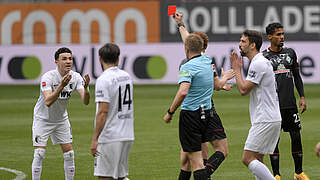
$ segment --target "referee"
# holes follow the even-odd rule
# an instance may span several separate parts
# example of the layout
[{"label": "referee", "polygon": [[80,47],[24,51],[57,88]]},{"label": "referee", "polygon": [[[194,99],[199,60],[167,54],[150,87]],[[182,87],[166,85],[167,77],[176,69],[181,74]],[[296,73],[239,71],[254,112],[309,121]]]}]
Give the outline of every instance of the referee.
[{"label": "referee", "polygon": [[186,55],[188,62],[181,66],[179,74],[179,81],[180,87],[171,105],[163,119],[168,124],[172,118],[172,116],[179,106],[181,105],[181,109],[179,123],[179,135],[180,141],[183,151],[188,153],[188,159],[189,159],[194,172],[194,180],[207,180],[207,173],[204,165],[203,164],[201,149],[201,144],[208,141],[207,139],[210,133],[206,131],[208,128],[207,118],[210,118],[210,111],[212,107],[211,100],[213,89],[213,70],[211,64],[211,59],[205,56],[201,56],[201,52],[203,47],[203,40],[198,34],[189,34],[184,42]]}]

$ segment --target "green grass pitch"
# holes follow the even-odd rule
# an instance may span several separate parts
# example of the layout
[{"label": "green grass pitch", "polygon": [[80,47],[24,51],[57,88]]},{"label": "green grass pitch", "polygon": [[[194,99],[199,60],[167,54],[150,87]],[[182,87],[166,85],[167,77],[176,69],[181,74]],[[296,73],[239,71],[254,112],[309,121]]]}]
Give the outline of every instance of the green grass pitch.
[{"label": "green grass pitch", "polygon": [[[180,146],[178,138],[178,113],[175,114],[171,123],[167,125],[162,121],[162,117],[171,103],[177,90],[177,85],[135,85],[134,90],[135,125],[135,141],[129,158],[130,180],[176,180],[179,172],[179,158]],[[31,135],[33,108],[39,95],[39,86],[11,86],[1,85],[0,91],[0,167],[15,169],[23,172],[27,175],[27,179],[31,179],[31,165],[33,157],[33,151]],[[253,174],[240,162],[244,144],[250,125],[248,108],[249,104],[249,96],[241,97],[236,88],[228,92],[221,91],[214,93],[214,100],[217,111],[223,121],[227,134],[230,154],[213,176],[213,179],[226,180],[236,179],[241,180],[254,179]],[[89,106],[84,106],[75,92],[69,103],[68,110],[73,132],[73,147],[75,151],[76,172],[75,180],[87,180],[96,179],[93,175],[93,158],[90,154],[90,146],[93,129],[95,113],[95,106],[93,93]],[[316,142],[320,141],[320,120],[319,116],[320,108],[320,85],[305,85],[308,110],[302,116],[302,132],[304,156],[303,168],[312,180],[320,180],[320,159],[315,156],[314,149]],[[42,179],[49,180],[59,180],[64,179],[63,158],[60,146],[53,146],[49,140],[45,158],[43,164]],[[288,133],[281,133],[280,144],[280,169],[283,180],[293,179],[294,166],[290,151],[290,139]],[[0,169],[0,180],[14,179],[15,174]],[[266,164],[270,168],[269,158],[265,157]],[[91,87],[92,94],[95,87]]]}]

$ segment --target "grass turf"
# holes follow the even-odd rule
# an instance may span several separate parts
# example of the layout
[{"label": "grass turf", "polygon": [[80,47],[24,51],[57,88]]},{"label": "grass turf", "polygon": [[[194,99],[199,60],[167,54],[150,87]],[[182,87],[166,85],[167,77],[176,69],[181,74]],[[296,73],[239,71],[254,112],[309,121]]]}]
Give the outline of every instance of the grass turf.
[{"label": "grass turf", "polygon": [[[176,180],[179,172],[179,156],[180,146],[178,136],[178,113],[174,114],[174,118],[170,124],[166,124],[162,121],[162,117],[170,105],[177,90],[177,85],[135,85],[134,90],[135,125],[135,141],[129,158],[130,180]],[[33,157],[33,151],[31,135],[33,108],[39,95],[39,85],[24,85],[18,86],[0,85],[0,92],[0,166],[21,171],[28,175],[26,179],[31,179],[31,165]],[[222,91],[214,93],[214,100],[217,111],[222,120],[227,133],[230,154],[213,176],[214,179],[229,180],[236,178],[240,180],[254,179],[253,174],[240,162],[244,144],[250,125],[248,108],[249,96],[241,97],[235,88],[227,93]],[[80,180],[96,179],[93,175],[93,159],[89,151],[93,129],[93,122],[95,114],[94,87],[91,87],[92,98],[89,106],[84,106],[75,92],[69,103],[68,110],[73,132],[73,147],[75,151],[76,173],[75,179]],[[320,123],[318,115],[320,111],[320,85],[305,85],[305,91],[308,109],[302,116],[302,132],[304,156],[303,168],[312,180],[320,179],[320,160],[314,155],[314,146],[320,139],[319,131]],[[64,179],[63,158],[60,147],[52,145],[49,140],[43,165],[42,178],[49,180]],[[289,134],[281,132],[280,146],[280,169],[283,179],[293,179],[294,166],[290,150],[290,141]],[[6,171],[0,170],[0,180],[14,179],[15,175]],[[270,168],[269,158],[265,157],[266,164]]]}]

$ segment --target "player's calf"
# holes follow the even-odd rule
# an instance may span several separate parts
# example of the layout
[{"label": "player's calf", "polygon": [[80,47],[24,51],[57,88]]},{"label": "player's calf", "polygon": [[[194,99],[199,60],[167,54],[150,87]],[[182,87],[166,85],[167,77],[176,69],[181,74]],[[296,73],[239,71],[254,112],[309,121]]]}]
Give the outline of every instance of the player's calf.
[{"label": "player's calf", "polygon": [[32,164],[32,180],[40,180],[42,168],[42,160],[44,159],[45,153],[45,149],[43,148],[38,148],[34,149],[34,158]]},{"label": "player's calf", "polygon": [[64,164],[65,176],[65,180],[73,180],[75,172],[74,157],[74,152],[75,151],[71,150],[70,151],[63,153],[64,159]]}]

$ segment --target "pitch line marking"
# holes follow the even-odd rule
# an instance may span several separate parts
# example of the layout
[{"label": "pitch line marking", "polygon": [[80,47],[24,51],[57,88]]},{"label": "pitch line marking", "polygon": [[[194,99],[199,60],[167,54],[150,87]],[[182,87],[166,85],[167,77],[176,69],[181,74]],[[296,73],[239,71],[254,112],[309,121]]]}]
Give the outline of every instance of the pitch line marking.
[{"label": "pitch line marking", "polygon": [[22,180],[26,178],[26,174],[21,171],[15,170],[16,169],[11,169],[3,167],[0,167],[0,171],[1,170],[7,171],[13,173],[17,175],[13,180]]}]

